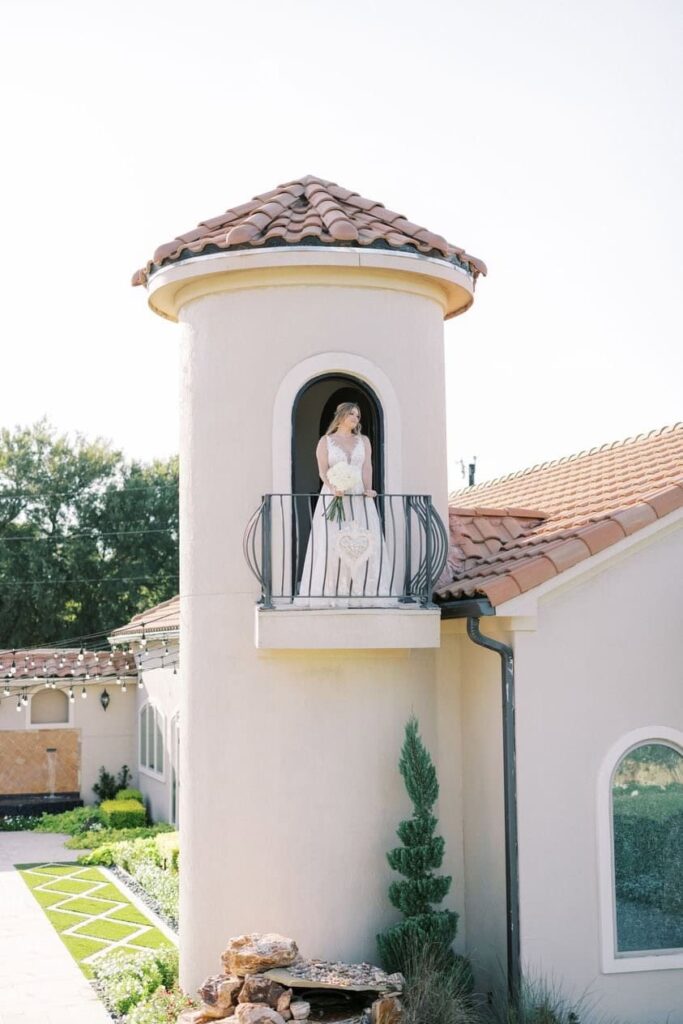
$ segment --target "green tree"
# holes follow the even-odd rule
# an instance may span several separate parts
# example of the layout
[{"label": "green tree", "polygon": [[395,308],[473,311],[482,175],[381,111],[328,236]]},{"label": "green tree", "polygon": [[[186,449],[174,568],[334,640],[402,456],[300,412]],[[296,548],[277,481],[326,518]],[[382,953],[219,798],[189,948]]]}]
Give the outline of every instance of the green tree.
[{"label": "green tree", "polygon": [[404,919],[376,937],[385,968],[390,972],[399,971],[410,977],[412,966],[426,956],[445,970],[456,967],[462,977],[463,961],[452,952],[452,944],[457,933],[458,915],[453,910],[434,910],[432,905],[441,903],[451,887],[452,877],[434,873],[441,867],[444,853],[444,838],[435,834],[437,819],[431,811],[438,797],[439,787],[435,768],[429,753],[422,742],[416,718],[412,716],[406,725],[399,766],[408,794],[414,806],[411,818],[399,823],[397,834],[403,845],[392,850],[387,855],[388,863],[404,877],[392,882],[389,888],[389,901],[403,914]]},{"label": "green tree", "polygon": [[60,435],[44,420],[30,427],[0,430],[0,646],[6,648],[36,645],[112,629],[146,607],[177,593],[178,553],[177,458],[147,466],[129,462],[105,441]]}]

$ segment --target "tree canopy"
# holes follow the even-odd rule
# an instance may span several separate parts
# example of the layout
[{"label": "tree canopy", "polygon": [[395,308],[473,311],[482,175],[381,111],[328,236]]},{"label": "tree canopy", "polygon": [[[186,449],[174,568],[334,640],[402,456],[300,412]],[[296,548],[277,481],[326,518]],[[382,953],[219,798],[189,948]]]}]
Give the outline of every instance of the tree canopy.
[{"label": "tree canopy", "polygon": [[125,623],[131,616],[178,593],[178,457],[148,464],[128,460],[105,440],[60,435],[44,419],[29,428],[0,429],[0,646],[6,648],[34,646],[105,632]]}]

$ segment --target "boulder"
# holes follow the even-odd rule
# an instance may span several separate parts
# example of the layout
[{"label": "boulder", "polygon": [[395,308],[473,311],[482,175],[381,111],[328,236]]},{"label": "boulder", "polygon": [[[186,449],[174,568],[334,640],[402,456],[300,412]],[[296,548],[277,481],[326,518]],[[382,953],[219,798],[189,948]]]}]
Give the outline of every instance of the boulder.
[{"label": "boulder", "polygon": [[291,965],[298,956],[298,948],[293,940],[274,933],[253,933],[231,938],[221,958],[226,973],[243,977],[248,974],[258,974],[275,967],[283,967]]},{"label": "boulder", "polygon": [[263,1004],[249,1003],[241,1003],[236,1006],[234,1020],[235,1024],[285,1024],[284,1018],[278,1012]]},{"label": "boulder", "polygon": [[372,1005],[370,1018],[372,1024],[399,1024],[403,1016],[402,1007],[399,999],[395,996],[386,996],[375,1001]]},{"label": "boulder", "polygon": [[292,989],[284,990],[278,999],[275,1009],[282,1014],[286,1011],[289,1012],[289,1008],[292,1000],[293,993]]},{"label": "boulder", "polygon": [[289,1007],[293,1020],[300,1021],[305,1020],[309,1017],[311,1009],[310,1003],[302,1000],[292,1001]]},{"label": "boulder", "polygon": [[189,1009],[182,1012],[177,1019],[177,1024],[207,1024],[207,1022],[211,1021],[215,1018],[208,1017],[202,1010],[195,1010]]},{"label": "boulder", "polygon": [[233,1014],[237,999],[243,984],[243,980],[235,975],[219,974],[208,977],[204,983],[199,989],[198,993],[203,1002],[202,1010],[206,1015],[216,1019],[224,1018]]},{"label": "boulder", "polygon": [[279,1011],[279,1001],[285,992],[283,986],[261,974],[254,974],[245,978],[238,999],[239,1003],[263,1003]]}]

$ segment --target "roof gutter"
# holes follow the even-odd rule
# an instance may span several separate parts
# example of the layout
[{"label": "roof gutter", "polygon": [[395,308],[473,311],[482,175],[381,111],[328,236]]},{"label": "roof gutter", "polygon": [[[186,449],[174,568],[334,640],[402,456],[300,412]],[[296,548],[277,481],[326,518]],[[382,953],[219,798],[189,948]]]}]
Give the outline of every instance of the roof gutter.
[{"label": "roof gutter", "polygon": [[521,969],[517,801],[515,728],[515,686],[513,648],[480,632],[479,617],[495,615],[495,610],[487,599],[465,599],[441,604],[441,619],[467,618],[467,635],[476,644],[500,655],[501,663],[503,752],[507,925],[507,970],[508,992],[515,1006],[521,991]]}]

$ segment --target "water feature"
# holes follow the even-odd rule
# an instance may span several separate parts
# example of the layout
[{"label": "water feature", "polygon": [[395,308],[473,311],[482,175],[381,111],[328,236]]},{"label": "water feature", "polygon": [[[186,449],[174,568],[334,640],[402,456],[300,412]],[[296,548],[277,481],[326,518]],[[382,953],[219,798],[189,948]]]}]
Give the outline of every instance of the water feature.
[{"label": "water feature", "polygon": [[47,772],[47,799],[55,800],[56,773],[56,769],[57,749],[53,747],[46,748]]}]

